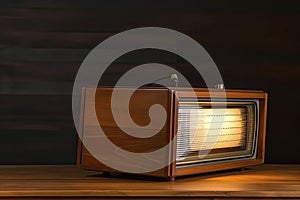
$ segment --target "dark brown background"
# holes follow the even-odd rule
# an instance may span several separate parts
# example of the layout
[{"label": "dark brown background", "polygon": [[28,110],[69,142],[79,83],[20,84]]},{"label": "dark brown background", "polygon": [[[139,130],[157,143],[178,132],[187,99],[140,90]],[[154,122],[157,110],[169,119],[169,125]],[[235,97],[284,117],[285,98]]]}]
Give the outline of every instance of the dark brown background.
[{"label": "dark brown background", "polygon": [[[300,1],[234,1],[226,0],[198,1],[135,1],[61,0],[0,0],[0,6],[0,164],[64,164],[75,163],[77,137],[73,123],[71,108],[71,91],[76,73],[82,61],[91,49],[108,37],[128,29],[146,26],[156,26],[174,29],[190,36],[203,45],[212,57],[221,71],[226,87],[244,89],[261,89],[269,92],[270,96],[267,137],[266,163],[300,163],[299,146],[300,137],[299,124],[299,107],[300,97],[299,93],[300,62]],[[200,80],[187,65],[175,56],[164,52],[140,51],[123,57],[114,63],[113,67],[102,80],[103,84],[110,85],[127,69],[137,64],[155,60],[175,66],[188,76],[194,86],[203,86]]]}]

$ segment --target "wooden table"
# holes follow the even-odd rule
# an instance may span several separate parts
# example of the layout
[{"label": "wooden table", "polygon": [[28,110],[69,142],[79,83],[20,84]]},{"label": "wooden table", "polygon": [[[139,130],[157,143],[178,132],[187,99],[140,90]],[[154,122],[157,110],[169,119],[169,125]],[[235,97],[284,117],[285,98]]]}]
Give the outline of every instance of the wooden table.
[{"label": "wooden table", "polygon": [[248,168],[243,171],[230,171],[206,174],[178,179],[174,182],[147,180],[137,177],[121,175],[112,177],[106,177],[99,175],[95,175],[95,172],[81,170],[73,166],[0,166],[0,198],[17,198],[32,197],[44,199],[48,197],[73,198],[88,199],[103,198],[118,199],[122,198],[133,199],[151,198],[170,199],[177,197],[187,198],[212,199],[234,198],[236,199],[249,197],[251,199],[258,199],[279,197],[282,198],[296,198],[300,199],[300,165],[264,165],[260,166]]}]

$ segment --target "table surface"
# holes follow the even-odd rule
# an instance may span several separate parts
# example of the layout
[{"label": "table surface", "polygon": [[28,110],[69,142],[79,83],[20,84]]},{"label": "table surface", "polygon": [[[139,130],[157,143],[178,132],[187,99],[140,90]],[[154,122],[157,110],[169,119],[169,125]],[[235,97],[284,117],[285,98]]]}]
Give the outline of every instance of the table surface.
[{"label": "table surface", "polygon": [[8,166],[2,165],[0,168],[0,197],[38,197],[42,198],[49,197],[73,197],[90,198],[105,197],[116,198],[127,197],[134,198],[151,197],[170,198],[175,196],[184,198],[195,197],[206,199],[217,198],[228,198],[232,197],[241,198],[249,197],[254,198],[271,198],[275,197],[294,198],[300,198],[300,165],[264,165],[253,167],[249,167],[242,171],[235,170],[205,174],[176,179],[174,182],[151,180],[146,180],[142,177],[123,175],[119,175],[112,177],[106,177],[93,171],[87,171],[79,169],[72,165],[68,166]]}]

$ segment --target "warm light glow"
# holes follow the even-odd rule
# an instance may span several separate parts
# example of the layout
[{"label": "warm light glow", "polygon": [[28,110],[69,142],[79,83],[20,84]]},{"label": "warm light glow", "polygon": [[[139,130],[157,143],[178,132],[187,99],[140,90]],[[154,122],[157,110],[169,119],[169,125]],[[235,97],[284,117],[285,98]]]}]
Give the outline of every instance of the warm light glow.
[{"label": "warm light glow", "polygon": [[255,104],[251,102],[228,102],[225,104],[221,102],[215,107],[212,107],[210,102],[187,102],[181,101],[178,111],[178,129],[177,136],[176,157],[178,165],[209,161],[223,159],[236,158],[250,156],[253,152],[254,148],[255,120]]},{"label": "warm light glow", "polygon": [[242,113],[240,108],[227,108],[223,109],[193,109],[189,111],[191,116],[190,121],[190,150],[195,151],[204,150],[213,148],[216,149],[221,148],[238,147],[243,145],[245,133],[243,133],[243,128]]}]

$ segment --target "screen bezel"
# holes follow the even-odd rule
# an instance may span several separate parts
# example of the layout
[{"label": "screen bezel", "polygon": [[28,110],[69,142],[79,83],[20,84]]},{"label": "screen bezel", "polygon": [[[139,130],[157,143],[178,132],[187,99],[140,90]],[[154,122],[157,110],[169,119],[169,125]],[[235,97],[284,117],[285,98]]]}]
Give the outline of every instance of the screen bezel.
[{"label": "screen bezel", "polygon": [[[228,102],[238,104],[239,102],[242,103],[253,103],[255,106],[255,110],[254,108],[255,114],[255,132],[253,136],[254,137],[252,146],[253,150],[251,154],[252,155],[243,155],[230,157],[222,158],[216,158],[208,159],[204,161],[196,161],[185,162],[179,163],[175,162],[176,169],[180,168],[196,166],[218,163],[224,163],[232,161],[235,161],[240,160],[238,161],[247,160],[252,160],[257,159],[258,139],[259,130],[260,124],[259,125],[260,119],[260,115],[259,117],[260,109],[259,103],[260,103],[259,99],[237,98],[227,98],[225,102],[224,99],[214,99],[214,102],[218,102],[226,104]],[[197,98],[197,102],[211,102],[211,99],[205,98]],[[178,103],[184,99],[184,101],[190,99],[194,100],[194,98],[184,97],[180,97],[179,96],[177,104]],[[178,109],[179,107],[180,106],[175,107]],[[176,148],[175,150],[175,155],[176,153]],[[178,119],[178,116],[175,118]],[[176,113],[178,114],[178,110]],[[177,135],[177,131],[176,129],[176,133]]]}]

